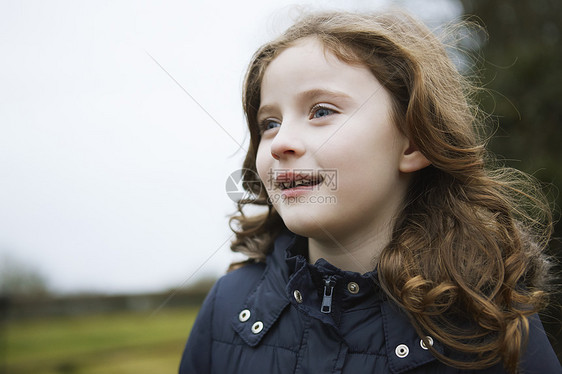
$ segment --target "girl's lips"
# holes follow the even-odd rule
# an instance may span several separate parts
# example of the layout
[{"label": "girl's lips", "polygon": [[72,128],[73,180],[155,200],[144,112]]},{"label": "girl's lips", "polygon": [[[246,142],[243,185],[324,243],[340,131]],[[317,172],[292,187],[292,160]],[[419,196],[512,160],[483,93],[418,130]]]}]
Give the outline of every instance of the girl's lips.
[{"label": "girl's lips", "polygon": [[297,187],[281,190],[281,195],[288,198],[300,196],[305,194],[313,190],[315,186],[300,186],[298,187]]},{"label": "girl's lips", "polygon": [[323,182],[323,178],[321,175],[305,174],[307,175],[299,174],[294,174],[289,172],[279,174],[275,179],[275,183],[277,187],[283,191],[296,188],[307,187],[313,187],[318,185]]},{"label": "girl's lips", "polygon": [[281,192],[282,196],[287,197],[287,198],[300,196],[305,194],[311,191],[315,190],[319,188],[318,186],[322,183],[322,180],[320,180],[310,185],[305,185],[297,186],[285,189],[281,188]]},{"label": "girl's lips", "polygon": [[309,187],[313,188],[313,187],[318,185],[323,181],[321,180],[313,180],[311,181],[307,180],[304,184],[292,182],[282,183],[279,184],[279,187],[283,190],[298,188],[305,188]]},{"label": "girl's lips", "polygon": [[324,182],[324,177],[318,172],[314,172],[311,170],[307,172],[303,172],[302,170],[296,170],[280,170],[275,174],[274,187],[279,195],[284,198],[293,198],[310,193],[312,191],[319,189],[321,184]]}]

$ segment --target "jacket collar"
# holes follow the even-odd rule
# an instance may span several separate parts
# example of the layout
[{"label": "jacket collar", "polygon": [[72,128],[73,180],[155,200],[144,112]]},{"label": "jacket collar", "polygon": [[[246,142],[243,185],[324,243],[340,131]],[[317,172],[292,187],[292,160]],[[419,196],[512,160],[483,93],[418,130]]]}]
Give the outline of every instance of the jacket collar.
[{"label": "jacket collar", "polygon": [[[410,370],[414,368],[436,360],[429,350],[425,348],[425,345],[410,322],[406,314],[393,302],[387,298],[381,305],[386,351],[389,367],[392,373],[397,374]],[[442,355],[444,350],[442,345],[434,339],[430,337],[434,349]],[[404,346],[408,351],[407,355],[403,358],[404,352]]]},{"label": "jacket collar", "polygon": [[232,325],[234,329],[247,344],[252,347],[256,346],[268,332],[271,327],[276,321],[281,313],[290,302],[286,294],[285,290],[289,275],[290,270],[285,262],[284,255],[289,248],[292,248],[299,237],[288,231],[284,231],[275,239],[273,253],[267,257],[265,270],[263,275],[254,291],[250,293],[245,302],[244,310],[249,312],[249,319],[242,318],[241,315],[235,316],[232,321]]},{"label": "jacket collar", "polygon": [[[285,230],[275,239],[273,251],[267,258],[265,271],[254,291],[250,293],[246,300],[244,309],[249,311],[249,317],[246,321],[238,315],[233,317],[232,326],[242,339],[251,347],[257,346],[277,320],[285,308],[291,303],[307,314],[337,329],[336,323],[330,315],[320,313],[317,307],[310,307],[321,305],[314,278],[324,274],[330,274],[359,282],[360,289],[367,290],[372,289],[372,282],[377,279],[376,272],[367,273],[363,275],[342,271],[322,259],[313,265],[308,264],[306,257],[307,239]],[[401,373],[436,359],[429,351],[422,348],[421,340],[406,314],[402,311],[379,290],[376,296],[369,294],[363,295],[381,304],[386,351],[390,370],[396,374]],[[309,303],[297,303],[292,295],[295,288],[309,295]],[[400,358],[399,350],[402,345],[409,348],[407,358]],[[432,345],[439,353],[443,354],[443,346],[435,340]],[[371,287],[362,286],[369,283]]]}]

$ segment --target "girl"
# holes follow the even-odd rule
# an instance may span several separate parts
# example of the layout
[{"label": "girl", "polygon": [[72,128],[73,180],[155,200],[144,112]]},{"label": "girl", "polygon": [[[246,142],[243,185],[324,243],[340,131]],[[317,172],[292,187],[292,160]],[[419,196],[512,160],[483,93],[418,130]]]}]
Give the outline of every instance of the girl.
[{"label": "girl", "polygon": [[[245,187],[254,197],[240,201],[232,249],[250,258],[218,281],[206,299],[193,328],[181,362],[180,373],[451,373],[479,371],[489,373],[557,373],[562,371],[536,314],[546,304],[543,286],[547,268],[542,252],[548,241],[551,223],[548,206],[529,178],[506,168],[492,168],[477,134],[477,111],[469,102],[469,86],[453,66],[443,46],[426,27],[402,13],[372,15],[325,13],[306,16],[275,40],[258,50],[249,66],[244,85],[244,107],[252,140],[245,161]],[[249,217],[242,212],[246,203],[267,206],[266,214]]]}]

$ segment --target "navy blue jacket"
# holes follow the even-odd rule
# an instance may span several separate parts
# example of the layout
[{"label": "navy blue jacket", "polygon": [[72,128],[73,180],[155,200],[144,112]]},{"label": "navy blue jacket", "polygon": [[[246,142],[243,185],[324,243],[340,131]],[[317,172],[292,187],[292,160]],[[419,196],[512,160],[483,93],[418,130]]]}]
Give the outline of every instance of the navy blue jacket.
[{"label": "navy blue jacket", "polygon": [[[375,273],[364,274],[342,271],[321,258],[315,265],[308,264],[303,254],[306,250],[306,239],[285,231],[276,239],[273,252],[264,263],[257,263],[245,266],[222,277],[211,290],[200,311],[187,342],[180,366],[179,374],[193,374],[210,373],[216,374],[339,373],[359,374],[364,373],[470,373],[443,365],[432,355],[405,316],[384,294],[378,286]],[[532,318],[528,346],[521,363],[522,373],[562,373],[561,367],[538,318]],[[441,353],[445,351],[441,344],[430,337],[426,341]],[[478,373],[505,373],[500,364]]]}]

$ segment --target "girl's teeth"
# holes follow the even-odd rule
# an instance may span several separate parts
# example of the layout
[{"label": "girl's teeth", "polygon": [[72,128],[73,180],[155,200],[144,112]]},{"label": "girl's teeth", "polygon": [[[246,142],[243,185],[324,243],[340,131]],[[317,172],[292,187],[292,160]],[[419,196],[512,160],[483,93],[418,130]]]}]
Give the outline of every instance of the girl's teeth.
[{"label": "girl's teeth", "polygon": [[298,181],[290,182],[282,182],[279,184],[282,189],[288,189],[297,187],[302,186],[309,186],[317,183],[313,180],[309,180],[303,179]]}]

